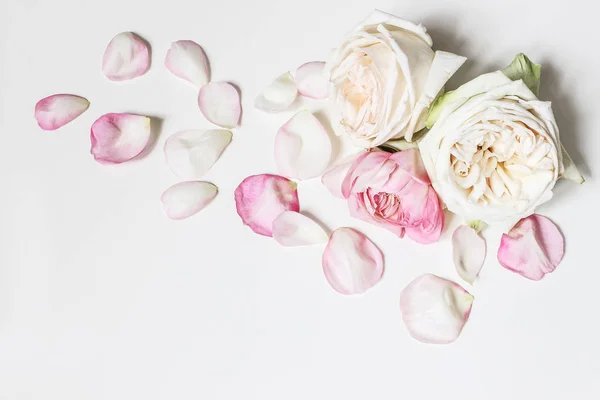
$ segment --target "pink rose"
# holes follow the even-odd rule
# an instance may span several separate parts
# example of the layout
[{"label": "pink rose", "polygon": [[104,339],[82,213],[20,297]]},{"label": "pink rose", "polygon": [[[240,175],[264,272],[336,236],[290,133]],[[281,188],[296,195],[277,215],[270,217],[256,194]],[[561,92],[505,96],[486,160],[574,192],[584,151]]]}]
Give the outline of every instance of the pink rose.
[{"label": "pink rose", "polygon": [[362,152],[343,161],[324,175],[322,181],[331,192],[348,200],[349,209],[352,216],[387,229],[402,238],[405,233],[415,241],[426,245],[439,240],[444,222],[444,216],[438,197],[431,184],[417,149],[410,149],[401,152],[391,153],[382,151]]}]

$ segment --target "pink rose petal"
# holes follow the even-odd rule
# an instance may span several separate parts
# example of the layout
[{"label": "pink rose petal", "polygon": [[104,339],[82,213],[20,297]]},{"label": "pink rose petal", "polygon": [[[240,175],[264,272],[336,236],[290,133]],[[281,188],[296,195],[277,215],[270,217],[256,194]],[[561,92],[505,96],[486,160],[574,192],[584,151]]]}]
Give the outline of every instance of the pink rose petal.
[{"label": "pink rose petal", "polygon": [[563,258],[564,252],[564,238],[555,224],[547,218],[539,215],[534,214],[519,221],[508,233],[503,235],[498,252],[498,260],[502,266],[531,280],[540,280],[545,274],[553,272]]},{"label": "pink rose petal", "polygon": [[308,62],[299,67],[296,71],[295,78],[298,92],[303,96],[314,99],[327,99],[329,94],[329,80],[327,76],[324,72],[325,62]]},{"label": "pink rose petal", "polygon": [[171,43],[171,47],[167,53],[165,60],[165,67],[176,76],[189,82],[200,88],[209,82],[209,67],[208,60],[202,48],[196,42],[189,40],[182,40]]},{"label": "pink rose petal", "polygon": [[240,97],[236,88],[232,85],[226,82],[211,82],[201,88],[198,97],[198,104],[201,111],[206,118],[214,124],[222,127],[231,129],[237,126],[241,115],[241,110]]},{"label": "pink rose petal", "polygon": [[453,255],[454,262],[457,272],[462,279],[471,284],[473,283],[484,263],[486,254],[486,243],[484,238],[480,236],[476,230],[469,226],[461,225],[454,232],[452,237]]},{"label": "pink rose petal", "polygon": [[451,343],[457,339],[469,317],[474,297],[458,284],[431,274],[424,274],[411,282],[402,292],[400,298],[400,309],[403,320],[411,336],[417,340],[425,343],[442,344]]},{"label": "pink rose petal", "polygon": [[322,261],[323,270],[327,280],[334,290],[346,295],[363,293],[378,283],[382,276],[384,265],[382,253],[365,235],[353,229],[342,227],[333,232],[323,254]]},{"label": "pink rose petal", "polygon": [[148,71],[150,65],[149,50],[147,44],[138,36],[131,32],[122,32],[114,37],[108,45],[103,56],[102,65],[102,71],[107,78],[112,81],[122,81],[131,79],[142,75]]},{"label": "pink rose petal", "polygon": [[288,71],[280,76],[272,83],[260,94],[256,98],[254,104],[256,108],[266,112],[273,113],[281,112],[289,108],[294,103],[298,93],[294,79]]},{"label": "pink rose petal", "polygon": [[290,247],[295,246],[306,246],[324,243],[328,242],[328,235],[320,225],[308,217],[294,211],[284,211],[273,221],[273,238],[281,245]]},{"label": "pink rose petal", "polygon": [[110,113],[102,116],[93,123],[91,130],[91,153],[96,161],[102,164],[117,164],[128,161],[140,154],[146,146],[151,136],[151,120],[149,117],[131,114],[124,114]]},{"label": "pink rose petal", "polygon": [[342,192],[342,184],[351,167],[357,159],[365,154],[365,150],[360,152],[350,155],[341,160],[324,173],[321,179],[324,186],[328,189],[330,193],[337,197],[345,199],[345,197]]},{"label": "pink rose petal", "polygon": [[67,124],[75,119],[88,109],[90,102],[86,99],[79,96],[68,94],[57,94],[45,98],[39,101],[36,105],[34,114],[38,124],[43,130],[55,130]]},{"label": "pink rose petal", "polygon": [[167,189],[160,198],[165,212],[168,217],[175,220],[179,220],[187,218],[197,213],[204,208],[207,204],[211,202],[217,194],[218,190],[216,186],[207,182],[193,181],[177,183]]},{"label": "pink rose petal", "polygon": [[248,176],[237,188],[235,192],[236,209],[244,224],[249,226],[252,230],[258,234],[271,237],[273,234],[273,223],[280,214],[285,211],[299,211],[299,203],[296,183],[280,176],[267,174]]}]

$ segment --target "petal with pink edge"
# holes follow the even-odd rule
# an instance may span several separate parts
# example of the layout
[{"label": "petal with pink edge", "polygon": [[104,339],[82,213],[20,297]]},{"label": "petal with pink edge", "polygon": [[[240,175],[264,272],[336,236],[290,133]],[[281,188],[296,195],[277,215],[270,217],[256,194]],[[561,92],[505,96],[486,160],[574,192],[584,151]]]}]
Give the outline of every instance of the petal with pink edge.
[{"label": "petal with pink edge", "polygon": [[260,95],[256,97],[254,105],[256,108],[269,113],[275,113],[283,111],[289,108],[294,102],[298,93],[295,81],[288,71],[280,76],[263,91]]},{"label": "petal with pink edge", "polygon": [[172,43],[170,48],[167,53],[165,60],[165,65],[168,70],[176,76],[189,82],[200,88],[208,83],[210,79],[209,74],[209,64],[205,53],[200,45],[193,41],[189,40],[181,40]]},{"label": "petal with pink edge", "polygon": [[109,113],[102,116],[94,122],[91,128],[91,153],[96,161],[102,164],[117,164],[128,161],[140,154],[146,146],[151,136],[151,120],[149,117],[131,114],[127,114]]},{"label": "petal with pink edge", "polygon": [[452,236],[453,258],[457,272],[462,279],[472,285],[482,267],[485,260],[486,252],[486,243],[484,238],[480,236],[476,230],[469,226],[463,225],[457,227]]},{"label": "petal with pink edge", "polygon": [[545,274],[553,272],[563,258],[564,252],[564,238],[556,225],[547,218],[539,215],[534,214],[519,221],[508,233],[503,235],[498,252],[498,260],[502,266],[531,280],[540,280]]},{"label": "petal with pink edge", "polygon": [[160,198],[166,215],[170,218],[175,220],[179,220],[187,218],[197,213],[213,200],[217,194],[218,190],[216,186],[208,182],[194,181],[189,181],[176,184],[167,189]]},{"label": "petal with pink edge", "polygon": [[240,96],[236,88],[232,85],[226,82],[211,82],[201,88],[198,97],[198,105],[203,115],[212,123],[219,126],[230,129],[238,125],[241,114]]},{"label": "petal with pink edge", "polygon": [[303,96],[314,99],[327,99],[329,94],[329,81],[327,76],[324,72],[325,62],[309,62],[302,65],[296,70],[295,79],[298,92]]},{"label": "petal with pink edge", "polygon": [[307,110],[299,112],[280,128],[275,139],[275,160],[280,174],[292,178],[302,180],[320,176],[329,166],[332,155],[332,145],[331,140],[326,130],[315,116]]},{"label": "petal with pink edge", "polygon": [[380,250],[363,234],[351,228],[342,227],[333,232],[322,256],[322,264],[325,277],[334,290],[344,295],[359,294],[365,292],[379,282],[382,276],[384,267],[383,256]]},{"label": "petal with pink edge", "polygon": [[431,274],[424,274],[414,280],[402,290],[400,298],[400,309],[404,323],[410,335],[417,340],[425,343],[440,344],[445,344],[453,342],[458,338],[470,314],[474,297],[458,284]]},{"label": "petal with pink edge", "polygon": [[237,212],[244,224],[248,226],[256,233],[262,235],[271,237],[273,234],[273,223],[278,216],[285,211],[292,211],[299,212],[299,203],[296,183],[288,179],[281,176],[267,174],[248,176],[237,188],[234,193]]},{"label": "petal with pink edge", "polygon": [[333,195],[340,198],[345,198],[342,192],[342,184],[351,167],[357,159],[367,152],[363,151],[348,156],[338,162],[324,173],[321,179],[322,183],[329,191]]},{"label": "petal with pink edge", "polygon": [[90,102],[82,97],[70,94],[57,94],[45,98],[36,103],[34,116],[41,129],[48,130],[55,130],[67,124],[75,119],[88,109]]},{"label": "petal with pink edge", "polygon": [[284,211],[273,221],[273,238],[281,245],[290,247],[297,246],[306,246],[324,243],[328,242],[328,235],[322,227],[310,218],[294,211]]},{"label": "petal with pink edge", "polygon": [[108,45],[104,53],[102,63],[102,71],[107,78],[112,81],[122,81],[132,79],[146,73],[150,65],[149,49],[145,41],[138,36],[131,32],[122,32],[114,37]]}]

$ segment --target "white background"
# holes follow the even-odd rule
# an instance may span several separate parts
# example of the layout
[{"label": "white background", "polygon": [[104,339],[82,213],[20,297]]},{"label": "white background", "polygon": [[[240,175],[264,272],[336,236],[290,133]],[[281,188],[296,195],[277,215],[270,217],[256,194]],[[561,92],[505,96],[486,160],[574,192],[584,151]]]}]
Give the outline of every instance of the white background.
[{"label": "white background", "polygon": [[[471,1],[257,0],[172,0],[164,1],[0,0],[0,400],[190,399],[437,399],[600,399],[600,316],[598,247],[600,152],[600,64],[597,14],[587,0]],[[588,180],[584,186],[561,181],[551,202],[539,210],[559,224],[566,238],[566,256],[556,272],[534,283],[501,268],[495,257],[501,231],[487,230],[488,257],[479,281],[469,290],[476,296],[471,318],[458,341],[448,346],[423,345],[408,337],[397,306],[401,289],[420,273],[431,272],[456,280],[449,239],[455,220],[437,245],[421,246],[349,217],[345,204],[331,196],[317,179],[300,183],[301,206],[332,228],[351,225],[366,233],[386,254],[386,272],[381,283],[362,296],[344,297],[334,292],[323,278],[320,262],[322,248],[286,249],[244,227],[234,209],[233,190],[248,174],[276,172],[272,152],[273,134],[293,113],[271,116],[252,108],[254,96],[276,76],[307,61],[325,59],[347,30],[376,7],[427,25],[437,48],[466,55],[470,60],[450,82],[449,89],[479,74],[505,67],[519,51],[544,64],[541,98],[552,101],[563,141]],[[162,191],[178,181],[163,162],[162,146],[167,136],[179,130],[211,127],[197,109],[195,89],[171,75],[162,64],[171,40],[193,39],[202,45],[210,58],[214,80],[230,80],[242,88],[244,113],[241,127],[235,130],[233,142],[206,178],[220,187],[220,194],[210,206],[189,220],[174,222],[164,217],[159,200]],[[100,166],[89,154],[89,126],[105,112],[133,112],[156,117],[157,144],[144,158],[117,166]],[[146,76],[121,84],[108,82],[100,72],[100,59],[107,42],[120,31],[135,31],[151,43],[153,64]],[[57,132],[41,132],[33,118],[34,104],[44,96],[62,92],[83,95],[92,102],[86,114]]]}]

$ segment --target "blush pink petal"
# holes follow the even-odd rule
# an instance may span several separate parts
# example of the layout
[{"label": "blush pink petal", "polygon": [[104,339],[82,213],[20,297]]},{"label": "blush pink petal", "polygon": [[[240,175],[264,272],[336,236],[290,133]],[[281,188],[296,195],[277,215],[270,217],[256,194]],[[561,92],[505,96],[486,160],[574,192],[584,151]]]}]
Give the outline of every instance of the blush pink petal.
[{"label": "blush pink petal", "polygon": [[328,241],[328,235],[322,227],[310,218],[294,211],[284,211],[273,221],[273,238],[281,245],[290,247],[299,246],[307,246],[325,243]]},{"label": "blush pink petal", "polygon": [[365,194],[364,193],[352,194],[348,199],[348,206],[349,212],[352,217],[381,227],[391,232],[402,239],[405,233],[405,228],[400,225],[392,223],[385,219],[369,213],[365,204],[364,198]]},{"label": "blush pink petal", "polygon": [[102,71],[107,78],[112,81],[122,81],[132,79],[146,73],[150,65],[149,49],[145,41],[138,36],[131,32],[122,32],[114,37],[108,45],[104,53],[102,61]]},{"label": "blush pink petal", "polygon": [[218,190],[216,186],[207,182],[193,181],[177,183],[167,189],[160,198],[166,215],[170,218],[175,220],[179,220],[187,218],[197,213],[204,208],[207,204],[211,202],[217,194]]},{"label": "blush pink petal", "polygon": [[140,154],[146,146],[151,136],[151,120],[149,117],[131,114],[127,114],[109,113],[102,116],[95,121],[91,128],[91,153],[96,161],[102,164],[117,164],[128,161]]},{"label": "blush pink petal", "polygon": [[390,157],[390,159],[398,164],[401,169],[407,172],[415,179],[424,184],[429,185],[430,181],[418,150],[413,148],[393,153]]},{"label": "blush pink petal", "polygon": [[342,294],[349,295],[363,293],[378,283],[382,276],[384,267],[383,257],[381,251],[363,234],[353,229],[342,227],[333,232],[323,254],[322,261],[323,270],[327,280],[334,290]]},{"label": "blush pink petal", "polygon": [[340,198],[345,198],[342,193],[342,184],[349,170],[356,160],[358,158],[367,152],[361,151],[361,152],[350,155],[341,160],[324,173],[321,179],[322,183],[329,191],[333,195]]},{"label": "blush pink petal", "polygon": [[201,46],[195,42],[190,40],[181,40],[172,43],[170,48],[167,53],[165,60],[165,65],[168,70],[176,76],[193,84],[198,88],[200,88],[208,83],[210,79],[209,74],[209,64],[205,53]]},{"label": "blush pink petal", "polygon": [[75,119],[88,109],[90,102],[82,97],[70,94],[57,94],[45,98],[36,103],[34,115],[40,128],[47,130],[55,130],[67,124]]},{"label": "blush pink petal", "polygon": [[273,234],[273,223],[278,216],[285,211],[292,211],[299,212],[299,203],[296,183],[281,176],[267,174],[248,176],[237,188],[234,192],[237,212],[245,225],[249,226],[252,230],[258,234],[271,237]]},{"label": "blush pink petal", "polygon": [[375,177],[391,154],[386,152],[366,152],[355,160],[354,164],[350,168],[342,184],[342,193],[345,198],[349,197],[351,193],[356,193],[364,191],[367,189],[372,178]]},{"label": "blush pink petal", "polygon": [[498,252],[498,260],[502,266],[531,280],[541,280],[545,274],[553,272],[564,256],[564,238],[556,225],[546,217],[534,214],[519,221],[508,233],[503,235]]},{"label": "blush pink petal", "polygon": [[480,236],[476,230],[469,226],[461,225],[454,232],[452,237],[453,255],[453,259],[457,272],[462,279],[472,285],[482,267],[485,260],[486,252],[486,243],[484,238]]},{"label": "blush pink petal", "polygon": [[406,226],[406,232],[407,236],[417,243],[424,244],[429,244],[438,242],[441,236],[444,225],[444,214],[439,199],[431,186],[429,185],[427,197],[424,203],[420,216],[419,224],[412,226]]},{"label": "blush pink petal", "polygon": [[241,114],[240,96],[236,88],[232,85],[226,82],[211,82],[201,88],[198,97],[198,104],[202,113],[208,120],[214,124],[225,128],[232,129],[238,125]]},{"label": "blush pink petal", "polygon": [[314,99],[327,99],[329,94],[329,81],[328,76],[324,73],[325,62],[318,62],[309,62],[302,65],[296,70],[295,79],[298,92],[303,96]]}]

